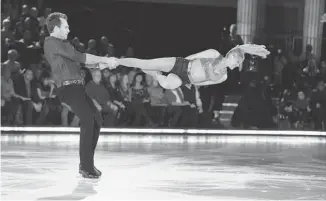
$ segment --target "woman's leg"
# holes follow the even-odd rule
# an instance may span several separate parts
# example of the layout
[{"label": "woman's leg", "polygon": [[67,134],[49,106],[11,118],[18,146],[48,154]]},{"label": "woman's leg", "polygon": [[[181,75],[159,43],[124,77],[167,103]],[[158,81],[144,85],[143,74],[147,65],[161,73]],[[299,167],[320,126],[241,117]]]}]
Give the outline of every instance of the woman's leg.
[{"label": "woman's leg", "polygon": [[144,70],[153,70],[165,72],[170,72],[174,66],[176,61],[176,58],[174,57],[168,57],[164,58],[150,59],[145,59],[127,58],[123,58],[118,60],[120,65],[128,67],[132,67],[137,68]]},{"label": "woman's leg", "polygon": [[158,71],[154,70],[144,70],[142,71],[149,75],[150,75],[159,82],[159,83],[163,88],[168,89],[175,89],[181,86],[182,84],[182,82],[180,78],[176,75],[172,73],[171,73],[167,76],[162,75],[162,73]]}]

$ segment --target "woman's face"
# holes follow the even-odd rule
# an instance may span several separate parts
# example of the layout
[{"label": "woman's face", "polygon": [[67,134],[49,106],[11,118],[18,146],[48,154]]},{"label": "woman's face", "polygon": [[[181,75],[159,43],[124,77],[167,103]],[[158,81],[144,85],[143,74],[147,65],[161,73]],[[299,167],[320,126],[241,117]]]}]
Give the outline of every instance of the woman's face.
[{"label": "woman's face", "polygon": [[105,79],[109,78],[110,74],[110,71],[108,69],[104,69],[103,72],[103,76]]},{"label": "woman's face", "polygon": [[141,83],[143,80],[143,79],[142,75],[137,75],[136,80],[137,83]]},{"label": "woman's face", "polygon": [[110,79],[110,83],[113,84],[117,81],[117,79],[116,75],[111,75]]},{"label": "woman's face", "polygon": [[124,75],[122,79],[123,85],[126,86],[129,84],[129,80],[128,75]]},{"label": "woman's face", "polygon": [[301,91],[299,92],[298,93],[298,97],[300,100],[304,100],[305,98],[305,94]]},{"label": "woman's face", "polygon": [[48,78],[44,78],[43,81],[43,85],[45,86],[49,86],[50,84],[50,80]]},{"label": "woman's face", "polygon": [[153,81],[153,77],[149,75],[146,75],[146,82],[148,86],[152,85]]}]

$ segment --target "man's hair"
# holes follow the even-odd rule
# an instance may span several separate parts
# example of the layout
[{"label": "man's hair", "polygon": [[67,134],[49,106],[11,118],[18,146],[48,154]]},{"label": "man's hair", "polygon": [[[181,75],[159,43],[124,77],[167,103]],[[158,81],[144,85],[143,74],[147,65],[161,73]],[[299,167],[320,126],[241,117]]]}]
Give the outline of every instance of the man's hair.
[{"label": "man's hair", "polygon": [[65,14],[57,12],[53,12],[55,13],[52,13],[47,17],[46,21],[46,25],[49,33],[52,33],[54,29],[55,25],[56,26],[60,27],[61,25],[61,18],[67,20],[68,20],[67,16]]}]

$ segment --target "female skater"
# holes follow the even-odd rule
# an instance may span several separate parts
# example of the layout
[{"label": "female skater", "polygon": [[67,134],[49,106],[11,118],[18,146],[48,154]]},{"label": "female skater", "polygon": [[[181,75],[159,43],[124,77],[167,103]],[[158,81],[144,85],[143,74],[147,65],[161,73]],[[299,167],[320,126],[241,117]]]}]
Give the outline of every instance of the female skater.
[{"label": "female skater", "polygon": [[[175,57],[170,57],[146,60],[133,58],[123,58],[117,60],[118,64],[123,66],[130,67],[140,68],[146,73],[154,77],[160,84],[163,88],[170,89],[174,89],[179,87],[183,84],[191,84],[199,86],[217,84],[223,82],[227,79],[227,67],[233,69],[239,66],[244,60],[244,54],[246,53],[256,55],[265,58],[271,53],[262,45],[246,44],[244,45],[237,46],[227,53],[226,57],[223,57],[218,51],[211,49],[183,58]],[[162,72],[169,73],[166,77]]]}]

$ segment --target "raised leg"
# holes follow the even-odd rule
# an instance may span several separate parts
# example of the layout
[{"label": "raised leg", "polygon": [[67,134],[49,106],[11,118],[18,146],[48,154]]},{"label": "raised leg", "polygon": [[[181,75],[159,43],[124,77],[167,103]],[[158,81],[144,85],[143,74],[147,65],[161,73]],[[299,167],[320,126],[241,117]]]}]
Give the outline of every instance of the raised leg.
[{"label": "raised leg", "polygon": [[164,58],[150,59],[145,59],[127,58],[123,58],[118,60],[120,65],[128,67],[132,67],[137,68],[144,70],[155,70],[165,72],[170,72],[174,66],[175,64],[176,58],[174,57],[168,57]]},{"label": "raised leg", "polygon": [[182,82],[180,78],[176,75],[172,73],[171,73],[167,76],[162,75],[161,72],[157,71],[143,70],[143,72],[150,75],[159,82],[159,83],[163,88],[168,89],[175,89],[181,86],[182,84]]}]

